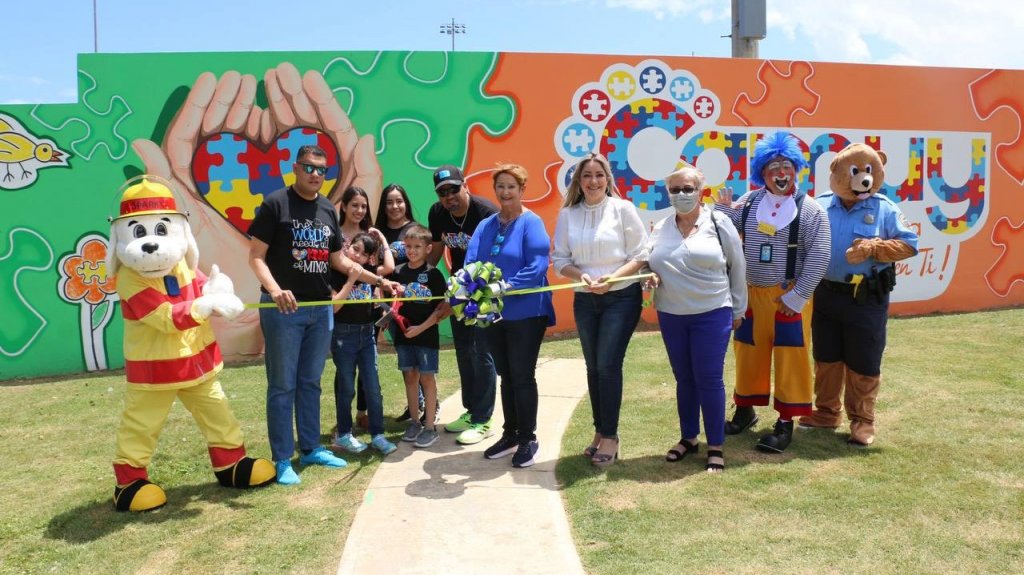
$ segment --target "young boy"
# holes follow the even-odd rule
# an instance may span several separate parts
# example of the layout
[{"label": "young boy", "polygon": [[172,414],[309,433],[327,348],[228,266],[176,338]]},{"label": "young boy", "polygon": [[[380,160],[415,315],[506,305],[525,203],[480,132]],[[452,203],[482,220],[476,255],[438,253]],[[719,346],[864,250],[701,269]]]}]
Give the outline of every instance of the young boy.
[{"label": "young boy", "polygon": [[[382,398],[377,369],[377,355],[373,308],[372,304],[358,302],[373,298],[373,287],[368,284],[354,281],[352,275],[332,274],[332,284],[337,291],[333,297],[339,303],[335,305],[334,328],[331,344],[331,354],[336,367],[336,375],[334,384],[336,399],[337,435],[333,445],[350,453],[360,453],[368,447],[352,434],[352,401],[355,395],[355,379],[357,366],[362,378],[369,416],[370,445],[385,455],[394,451],[396,446],[385,438]],[[348,245],[346,255],[352,261],[365,266],[378,248],[378,241],[369,233],[358,233]]]},{"label": "young boy", "polygon": [[[439,353],[439,334],[437,323],[443,317],[438,307],[442,300],[402,302],[400,312],[401,318],[392,321],[390,326],[399,368],[403,373],[409,412],[411,417],[402,441],[413,442],[415,447],[424,448],[433,445],[438,439],[436,428],[437,392],[435,375],[438,369]],[[426,297],[443,295],[447,285],[440,271],[426,262],[432,247],[432,235],[428,229],[418,224],[410,227],[406,232],[403,240],[408,260],[396,268],[390,279],[405,287],[398,297]],[[419,414],[419,387],[423,389],[425,414]]]}]

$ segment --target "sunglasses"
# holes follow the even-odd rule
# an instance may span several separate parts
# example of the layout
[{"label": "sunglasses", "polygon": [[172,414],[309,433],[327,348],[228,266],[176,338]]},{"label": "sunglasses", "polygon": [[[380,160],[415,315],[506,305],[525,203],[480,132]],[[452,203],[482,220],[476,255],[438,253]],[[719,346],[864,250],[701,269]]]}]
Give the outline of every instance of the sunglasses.
[{"label": "sunglasses", "polygon": [[315,173],[320,176],[324,176],[326,174],[327,168],[326,166],[317,166],[301,162],[297,164],[302,167],[303,171],[307,174],[311,174]]},{"label": "sunglasses", "polygon": [[436,191],[438,198],[442,199],[458,194],[461,190],[461,186],[446,186]]},{"label": "sunglasses", "polygon": [[696,192],[699,190],[695,187],[691,186],[683,186],[681,187],[672,187],[668,190],[670,194],[676,194],[683,193],[688,195]]}]

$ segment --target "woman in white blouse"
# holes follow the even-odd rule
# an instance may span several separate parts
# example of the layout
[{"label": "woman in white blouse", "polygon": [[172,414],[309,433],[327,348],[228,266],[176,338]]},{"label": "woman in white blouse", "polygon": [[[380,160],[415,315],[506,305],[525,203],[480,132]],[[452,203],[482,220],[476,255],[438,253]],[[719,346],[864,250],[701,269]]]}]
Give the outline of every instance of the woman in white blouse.
[{"label": "woman in white blouse", "polygon": [[702,206],[700,200],[704,184],[703,173],[689,165],[667,176],[665,182],[675,213],[656,224],[649,239],[649,265],[655,276],[648,281],[655,288],[654,302],[664,343],[676,381],[677,405],[681,430],[681,440],[667,452],[666,461],[676,462],[697,451],[701,414],[703,414],[708,453],[706,468],[707,472],[722,472],[725,463],[721,449],[724,442],[725,408],[725,392],[723,378],[724,359],[732,330],[738,328],[747,309],[747,289],[742,243],[730,218]]},{"label": "woman in white blouse", "polygon": [[635,275],[646,261],[646,231],[635,206],[618,195],[607,158],[593,153],[588,155],[575,167],[555,229],[552,262],[557,274],[586,284],[575,291],[573,308],[575,320],[587,369],[587,377],[595,430],[594,438],[583,453],[597,466],[608,466],[617,459],[619,450],[618,427],[623,385],[622,367],[627,346],[640,318],[642,299],[641,286],[637,280],[611,281],[617,278]]}]

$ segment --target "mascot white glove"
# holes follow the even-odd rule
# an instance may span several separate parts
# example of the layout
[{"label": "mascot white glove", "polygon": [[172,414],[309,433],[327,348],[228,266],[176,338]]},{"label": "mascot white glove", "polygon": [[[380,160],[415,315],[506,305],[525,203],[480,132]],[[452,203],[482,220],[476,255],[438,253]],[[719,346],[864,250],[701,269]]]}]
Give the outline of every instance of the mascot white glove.
[{"label": "mascot white glove", "polygon": [[233,281],[225,274],[221,273],[218,266],[213,264],[209,278],[203,287],[203,294],[194,301],[191,309],[193,316],[205,320],[215,313],[229,320],[233,320],[244,311],[244,303],[234,294]]}]

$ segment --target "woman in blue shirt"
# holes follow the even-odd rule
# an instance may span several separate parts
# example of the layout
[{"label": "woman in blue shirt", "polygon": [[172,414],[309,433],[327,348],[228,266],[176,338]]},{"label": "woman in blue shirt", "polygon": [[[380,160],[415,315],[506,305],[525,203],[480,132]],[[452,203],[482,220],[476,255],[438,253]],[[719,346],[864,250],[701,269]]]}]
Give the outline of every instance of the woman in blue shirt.
[{"label": "woman in blue shirt", "polygon": [[[512,466],[519,468],[532,466],[539,446],[535,435],[538,404],[536,365],[546,327],[556,324],[550,291],[535,294],[509,296],[505,300],[501,320],[484,329],[484,337],[501,380],[501,398],[505,422],[502,437],[484,452],[487,459],[497,459],[513,453]],[[517,164],[500,164],[493,173],[493,181],[499,212],[484,219],[477,228],[468,247],[465,262],[493,262],[502,272],[503,278],[513,290],[546,286],[549,262],[550,240],[541,217],[524,207],[522,201],[527,179],[527,171]]]}]

